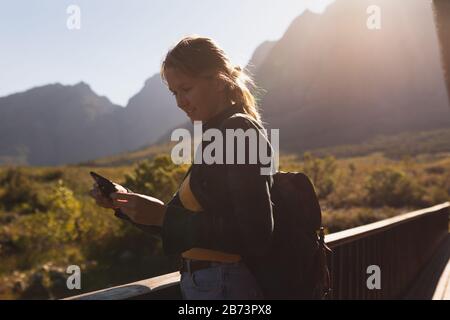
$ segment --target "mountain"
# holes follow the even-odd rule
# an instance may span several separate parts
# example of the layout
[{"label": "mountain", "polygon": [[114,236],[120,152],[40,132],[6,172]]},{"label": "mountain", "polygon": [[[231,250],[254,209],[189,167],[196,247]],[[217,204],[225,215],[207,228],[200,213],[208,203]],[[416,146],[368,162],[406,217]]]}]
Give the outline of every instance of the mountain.
[{"label": "mountain", "polygon": [[143,88],[134,96],[129,100],[122,119],[121,118],[122,127],[127,138],[128,151],[153,143],[170,128],[180,124],[186,120],[186,115],[177,107],[176,102],[161,79],[160,75],[157,74],[147,80]]},{"label": "mountain", "polygon": [[[420,131],[450,126],[450,113],[439,56],[439,47],[430,3],[419,0],[401,1],[379,0],[337,0],[320,15],[307,11],[293,22],[284,35],[274,46],[255,73],[256,82],[267,92],[262,101],[263,118],[270,128],[280,128],[280,145],[282,149],[299,152],[308,149],[359,142],[378,134],[393,134],[406,131]],[[378,5],[381,10],[381,30],[371,30],[366,26],[369,15],[365,10],[372,5]]]},{"label": "mountain", "polygon": [[126,108],[113,104],[105,97],[98,96],[86,83],[82,82],[72,86],[54,84],[38,87],[19,93],[0,98],[0,163],[18,163],[36,165],[56,165],[80,162],[134,150],[142,146],[151,144],[169,128],[184,120],[185,116],[176,106],[175,101],[163,84],[158,74],[146,81],[143,89],[130,99]]},{"label": "mountain", "polygon": [[[449,60],[447,34],[448,3],[441,0],[433,0],[437,24],[434,23],[431,3],[421,0],[398,1],[382,0],[336,0],[321,15],[307,11],[293,21],[280,40],[263,42],[255,51],[246,69],[253,74],[257,84],[265,93],[261,98],[261,108],[267,127],[280,129],[280,145],[282,150],[299,153],[308,150],[332,146],[360,143],[378,135],[384,136],[406,132],[419,132],[450,127],[450,110],[441,63],[448,68]],[[147,80],[141,90],[131,98],[125,108],[112,104],[107,98],[98,96],[85,82],[70,86],[53,84],[0,98],[0,162],[21,162],[33,165],[55,165],[82,162],[118,154],[122,157],[132,150],[145,150],[145,146],[167,141],[174,127],[192,127],[157,74]],[[369,30],[367,8],[376,4],[381,10],[381,30]],[[443,46],[440,55],[436,27]]]},{"label": "mountain", "polygon": [[[26,157],[28,163],[39,165],[52,165],[78,161],[87,157],[95,157],[117,152],[120,144],[120,136],[113,131],[114,121],[111,117],[115,111],[122,108],[111,103],[107,98],[96,95],[87,84],[82,82],[73,86],[64,86],[60,84],[53,84],[34,88],[25,92],[15,94],[0,98],[0,156],[18,156],[22,158]],[[106,136],[103,132],[109,132],[112,136]],[[102,126],[97,125],[101,122]]]},{"label": "mountain", "polygon": [[[439,46],[431,4],[420,0],[400,1],[378,0],[337,0],[327,8],[323,14],[317,14],[307,11],[294,20],[280,40],[262,43],[256,50],[246,69],[254,76],[257,85],[267,93],[261,98],[260,108],[267,127],[280,129],[280,146],[283,151],[302,153],[302,151],[339,145],[361,143],[379,135],[394,135],[404,132],[419,132],[450,127],[450,110],[446,92],[443,69],[440,62]],[[372,30],[367,27],[367,21],[372,13],[367,13],[367,7],[377,5],[381,11],[381,30]],[[445,17],[450,14],[441,7],[449,4],[440,0],[435,0],[438,16]],[[448,41],[443,41],[446,20],[442,17],[438,22],[443,47],[448,47]],[[171,129],[158,142],[168,142]],[[191,129],[191,124],[187,122],[180,127]]]},{"label": "mountain", "polygon": [[255,73],[265,60],[275,45],[277,41],[265,41],[260,45],[256,48],[250,60],[245,69],[248,72],[252,75]]}]

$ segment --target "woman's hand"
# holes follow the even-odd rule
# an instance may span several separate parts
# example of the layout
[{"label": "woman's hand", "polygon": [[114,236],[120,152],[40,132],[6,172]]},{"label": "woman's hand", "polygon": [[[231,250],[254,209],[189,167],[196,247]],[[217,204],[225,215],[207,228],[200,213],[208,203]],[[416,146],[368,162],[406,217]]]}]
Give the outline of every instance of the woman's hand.
[{"label": "woman's hand", "polygon": [[[104,208],[110,209],[114,209],[114,205],[112,200],[110,198],[103,196],[103,195],[100,190],[97,183],[94,183],[93,188],[89,193],[90,196],[95,199],[97,205]],[[115,183],[113,183],[116,189],[117,190],[115,191],[127,193],[127,189],[120,185]]]},{"label": "woman's hand", "polygon": [[166,207],[163,202],[156,198],[136,193],[127,193],[117,192],[110,195],[111,196],[114,208],[120,209],[125,214],[134,222],[139,224],[155,226],[162,226],[164,217],[166,211]]}]

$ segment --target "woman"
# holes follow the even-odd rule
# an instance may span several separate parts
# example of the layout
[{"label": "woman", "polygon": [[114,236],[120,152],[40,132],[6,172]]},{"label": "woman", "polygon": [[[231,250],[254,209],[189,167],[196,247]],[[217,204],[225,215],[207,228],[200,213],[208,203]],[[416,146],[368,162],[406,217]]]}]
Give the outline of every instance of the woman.
[{"label": "woman", "polygon": [[[182,255],[181,274],[181,289],[184,299],[262,299],[263,295],[261,287],[257,280],[258,268],[270,246],[273,229],[272,204],[270,194],[273,181],[271,175],[261,175],[262,162],[250,163],[251,153],[255,151],[247,140],[242,150],[235,147],[229,157],[225,163],[192,164],[177,193],[168,204],[149,196],[128,192],[117,184],[118,192],[112,195],[112,202],[101,197],[96,186],[90,193],[102,207],[118,208],[136,225],[160,226],[165,254],[178,254]],[[161,74],[180,107],[192,121],[202,121],[203,130],[215,129],[223,133],[224,155],[229,150],[225,148],[228,137],[225,133],[229,129],[245,131],[249,129],[259,131],[257,147],[264,143],[271,152],[271,147],[262,128],[261,121],[254,98],[246,85],[252,80],[238,67],[233,66],[224,51],[211,39],[202,37],[186,37],[169,51],[162,65]],[[245,164],[238,164],[239,152],[244,152]],[[202,152],[210,144],[204,140],[200,146]]]}]

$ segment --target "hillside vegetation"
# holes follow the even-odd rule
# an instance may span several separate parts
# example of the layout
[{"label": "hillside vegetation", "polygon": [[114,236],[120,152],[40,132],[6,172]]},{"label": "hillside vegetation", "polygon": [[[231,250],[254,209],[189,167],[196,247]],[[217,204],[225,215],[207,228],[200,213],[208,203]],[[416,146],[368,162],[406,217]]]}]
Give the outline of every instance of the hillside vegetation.
[{"label": "hillside vegetation", "polygon": [[[136,228],[114,217],[111,211],[97,207],[87,193],[93,184],[88,172],[93,170],[138,192],[151,195],[168,201],[176,190],[188,166],[174,166],[166,152],[152,158],[120,166],[112,166],[104,161],[104,167],[87,165],[43,168],[29,167],[0,167],[0,298],[59,298],[146,278],[177,270],[177,257],[165,257],[161,250],[161,241],[158,233],[144,233]],[[450,153],[421,154],[392,160],[379,152],[373,154],[350,158],[318,157],[309,152],[302,155],[282,155],[281,160],[281,170],[304,171],[313,181],[323,209],[323,223],[328,232],[334,232],[372,222],[416,209],[448,201],[450,192]],[[80,266],[82,271],[82,290],[75,292],[66,289],[66,267],[74,264]]]}]

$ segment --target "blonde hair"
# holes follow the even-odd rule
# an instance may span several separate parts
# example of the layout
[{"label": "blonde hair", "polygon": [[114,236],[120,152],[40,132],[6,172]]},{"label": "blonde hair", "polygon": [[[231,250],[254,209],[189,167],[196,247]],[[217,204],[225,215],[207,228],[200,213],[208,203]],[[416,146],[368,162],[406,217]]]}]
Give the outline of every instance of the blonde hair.
[{"label": "blonde hair", "polygon": [[161,77],[165,82],[165,71],[169,68],[174,68],[192,77],[210,76],[214,76],[223,81],[224,81],[228,100],[243,107],[245,113],[257,121],[261,123],[261,118],[255,98],[249,89],[249,85],[255,88],[255,84],[249,75],[238,66],[234,66],[224,51],[211,38],[196,36],[189,36],[184,38],[174,47],[167,53],[166,57],[161,66]]}]

